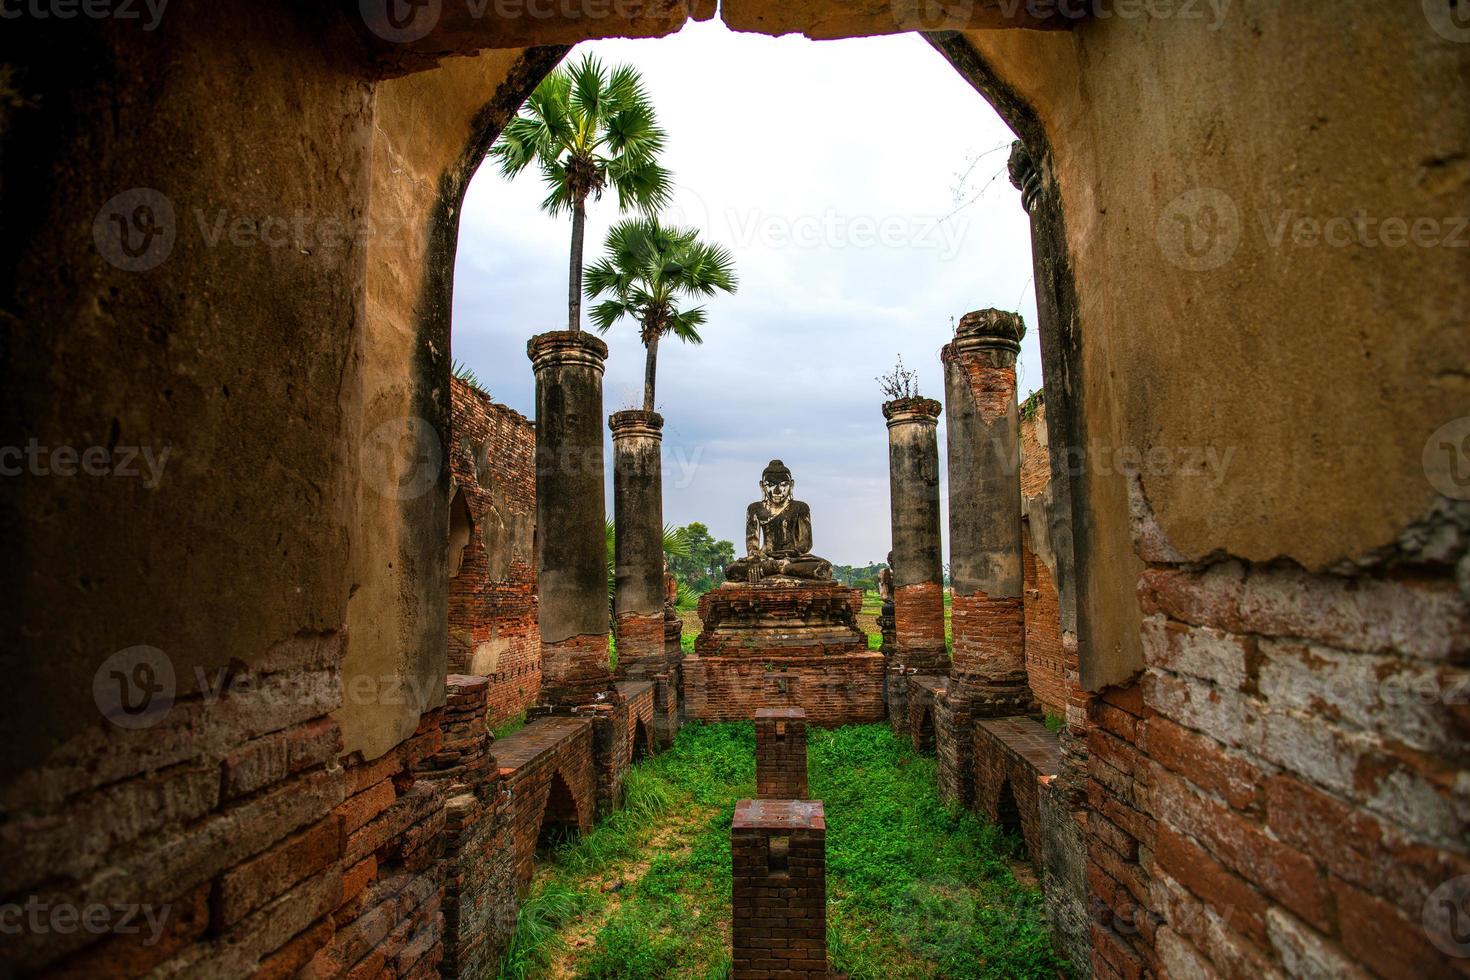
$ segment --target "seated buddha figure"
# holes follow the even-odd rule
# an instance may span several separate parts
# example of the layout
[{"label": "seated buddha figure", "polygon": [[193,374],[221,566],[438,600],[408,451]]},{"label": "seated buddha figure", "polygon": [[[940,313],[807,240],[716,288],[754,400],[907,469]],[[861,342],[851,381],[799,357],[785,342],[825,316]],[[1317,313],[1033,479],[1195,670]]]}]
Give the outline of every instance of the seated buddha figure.
[{"label": "seated buddha figure", "polygon": [[765,578],[777,577],[828,582],[833,574],[830,562],[811,554],[812,532],[810,509],[806,503],[793,499],[794,482],[790,471],[780,459],[769,462],[760,479],[762,499],[747,508],[746,543],[747,555],[729,565],[725,571],[727,582],[756,584]]}]

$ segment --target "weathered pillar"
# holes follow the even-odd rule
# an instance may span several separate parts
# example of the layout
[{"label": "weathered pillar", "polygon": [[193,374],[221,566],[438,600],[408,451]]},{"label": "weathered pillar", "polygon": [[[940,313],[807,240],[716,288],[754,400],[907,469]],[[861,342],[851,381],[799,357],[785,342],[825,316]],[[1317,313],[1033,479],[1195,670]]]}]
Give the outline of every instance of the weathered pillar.
[{"label": "weathered pillar", "polygon": [[602,380],[607,347],[601,340],[582,332],[558,331],[532,337],[527,348],[536,378],[536,455],[537,525],[536,545],[542,665],[542,703],[556,709],[605,702],[614,697],[609,661],[602,420]]},{"label": "weathered pillar", "polygon": [[940,352],[945,371],[948,448],[950,553],[952,592],[952,663],[945,689],[936,696],[933,710],[941,796],[968,807],[973,799],[973,731],[975,718],[1023,713],[1031,702],[1024,660],[1023,574],[1020,511],[1019,424],[1014,367],[1025,325],[1015,313],[989,309],[966,314],[961,320],[955,339]]},{"label": "weathered pillar", "polygon": [[950,667],[945,638],[937,423],[942,407],[938,400],[908,397],[883,404],[889,435],[893,592],[896,650],[891,665],[917,669],[921,673],[946,673]]},{"label": "weathered pillar", "polygon": [[613,440],[614,468],[615,579],[615,630],[619,674],[634,679],[650,679],[665,669],[665,589],[663,572],[661,446],[662,416],[655,412],[630,410],[613,414],[609,420]]},{"label": "weathered pillar", "polygon": [[808,794],[806,731],[806,711],[801,708],[761,708],[755,712],[757,797],[763,799],[806,799]]},{"label": "weathered pillar", "polygon": [[951,691],[972,706],[977,717],[1023,713],[1031,702],[1025,669],[1018,410],[1016,398],[1015,364],[1025,327],[1018,314],[987,308],[962,317],[955,339],[942,350],[946,383],[950,509],[949,513],[952,598],[953,657]]},{"label": "weathered pillar", "polygon": [[773,977],[824,980],[828,977],[826,946],[825,838],[824,808],[821,801],[777,800],[740,800],[732,819],[732,977],[736,980]]}]

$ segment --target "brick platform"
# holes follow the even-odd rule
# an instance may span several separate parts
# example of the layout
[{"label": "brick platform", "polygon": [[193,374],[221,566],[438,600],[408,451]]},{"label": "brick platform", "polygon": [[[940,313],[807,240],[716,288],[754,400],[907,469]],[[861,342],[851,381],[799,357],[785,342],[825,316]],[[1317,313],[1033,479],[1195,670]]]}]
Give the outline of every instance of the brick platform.
[{"label": "brick platform", "polygon": [[755,716],[756,746],[757,796],[762,799],[807,799],[808,791],[805,711],[799,708],[767,708],[758,710]]},{"label": "brick platform", "polygon": [[544,832],[554,829],[584,833],[591,829],[595,804],[595,774],[592,762],[592,722],[581,717],[549,716],[533,720],[514,733],[493,744],[503,785],[509,793],[509,817],[514,854],[515,880],[520,891],[529,885],[534,869],[535,849]]},{"label": "brick platform", "polygon": [[708,721],[748,720],[762,707],[800,707],[806,710],[808,723],[826,726],[882,721],[884,714],[884,655],[867,649],[867,637],[855,624],[862,596],[837,582],[796,585],[727,585],[706,594],[699,605],[704,628],[696,642],[696,654],[684,658],[681,668],[687,718]]},{"label": "brick platform", "polygon": [[1042,840],[1042,821],[1039,797],[1043,784],[1056,776],[1061,766],[1060,737],[1032,718],[1021,716],[979,720],[974,726],[974,808],[995,823],[1021,832],[1032,864],[1041,870]]},{"label": "brick platform", "polygon": [[736,980],[757,980],[761,978],[806,978],[827,980],[826,952],[825,821],[822,801],[770,800],[744,800],[737,804],[731,830],[733,875],[732,888],[732,977]]}]

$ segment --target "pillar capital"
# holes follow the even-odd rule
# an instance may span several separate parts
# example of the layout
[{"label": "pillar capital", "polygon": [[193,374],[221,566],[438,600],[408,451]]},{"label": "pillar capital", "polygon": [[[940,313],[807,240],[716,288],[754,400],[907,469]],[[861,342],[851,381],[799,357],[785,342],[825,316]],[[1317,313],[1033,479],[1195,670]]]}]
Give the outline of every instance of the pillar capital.
[{"label": "pillar capital", "polygon": [[943,348],[940,358],[946,362],[971,351],[1005,351],[1014,355],[1019,353],[1021,340],[1025,334],[1026,330],[1023,318],[1017,313],[991,308],[969,312],[961,318],[954,340]]},{"label": "pillar capital", "polygon": [[547,368],[577,365],[594,368],[599,374],[603,371],[608,353],[607,345],[598,338],[582,331],[554,331],[533,336],[527,343],[527,354],[532,362],[533,370],[539,373]]},{"label": "pillar capital", "polygon": [[889,428],[906,424],[921,424],[936,425],[943,408],[938,400],[922,397],[914,397],[892,400],[883,404],[882,409]]},{"label": "pillar capital", "polygon": [[664,421],[663,417],[657,412],[638,410],[623,410],[609,416],[609,424],[614,442],[628,438],[647,438],[660,440]]}]

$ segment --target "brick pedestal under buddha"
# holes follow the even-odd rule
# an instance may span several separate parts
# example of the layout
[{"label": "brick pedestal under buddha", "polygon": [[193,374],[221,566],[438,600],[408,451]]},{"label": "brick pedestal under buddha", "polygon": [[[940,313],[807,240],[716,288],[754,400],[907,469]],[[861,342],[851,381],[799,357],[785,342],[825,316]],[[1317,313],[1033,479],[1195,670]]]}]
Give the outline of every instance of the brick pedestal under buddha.
[{"label": "brick pedestal under buddha", "polygon": [[758,584],[728,583],[702,597],[699,612],[705,628],[695,641],[695,653],[683,661],[686,718],[708,721],[750,720],[760,708],[804,708],[808,723],[825,727],[883,720],[883,654],[868,649],[867,637],[857,626],[856,616],[861,607],[861,593],[832,581],[774,582],[768,579]]}]

